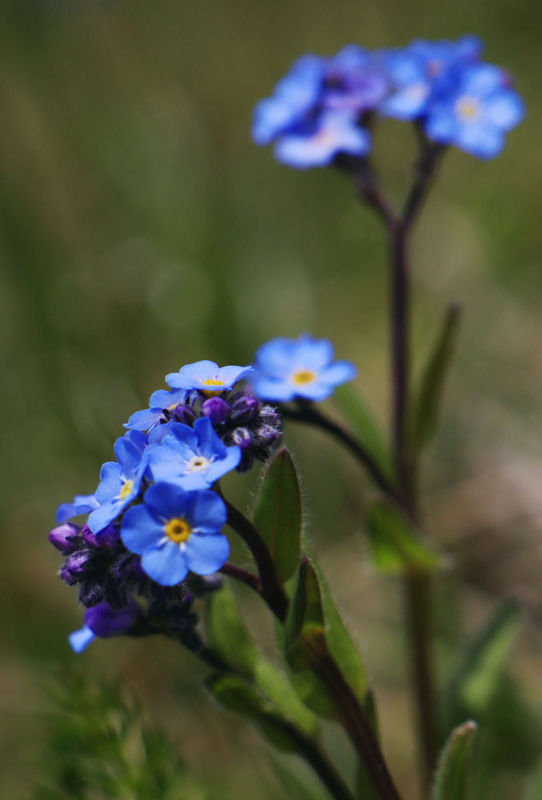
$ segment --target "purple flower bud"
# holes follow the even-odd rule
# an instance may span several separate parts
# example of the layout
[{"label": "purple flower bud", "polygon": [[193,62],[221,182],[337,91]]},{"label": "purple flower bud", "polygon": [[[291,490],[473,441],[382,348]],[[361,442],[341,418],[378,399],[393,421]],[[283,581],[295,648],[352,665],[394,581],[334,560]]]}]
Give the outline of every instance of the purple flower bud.
[{"label": "purple flower bud", "polygon": [[280,415],[276,409],[269,405],[261,405],[259,411],[259,420],[265,425],[269,425],[275,427],[280,425]]},{"label": "purple flower bud", "polygon": [[49,540],[56,549],[65,554],[70,554],[75,550],[77,546],[73,540],[78,535],[78,528],[74,525],[66,523],[53,529],[49,533]]},{"label": "purple flower bud", "polygon": [[242,427],[238,427],[229,434],[229,439],[232,445],[237,445],[243,450],[247,450],[251,446],[252,442],[252,437],[250,431],[246,428]]},{"label": "purple flower bud", "polygon": [[90,628],[95,635],[106,638],[128,631],[134,624],[139,614],[139,607],[136,602],[130,599],[128,605],[124,608],[118,610],[111,607],[107,601],[103,601],[85,612],[84,619],[85,624]]},{"label": "purple flower bud", "polygon": [[191,426],[195,419],[195,415],[190,407],[180,404],[175,408],[174,414],[174,418],[178,421],[184,424]]},{"label": "purple flower bud", "polygon": [[83,538],[88,545],[92,547],[96,547],[98,546],[95,534],[93,534],[89,527],[87,523],[81,528],[81,534]]},{"label": "purple flower bud", "polygon": [[210,397],[202,403],[201,409],[204,415],[210,419],[213,425],[218,425],[226,422],[230,414],[230,406],[226,401],[218,397]]},{"label": "purple flower bud", "polygon": [[95,546],[100,547],[114,547],[120,540],[120,527],[115,525],[110,524],[95,536]]},{"label": "purple flower bud", "polygon": [[254,416],[258,408],[258,399],[254,396],[242,394],[232,403],[231,418],[232,422],[239,423],[245,423],[251,420]]},{"label": "purple flower bud", "polygon": [[275,443],[278,439],[281,433],[275,428],[270,425],[262,425],[256,430],[255,435],[256,442],[259,446],[268,447]]},{"label": "purple flower bud", "polygon": [[79,551],[69,556],[65,562],[64,566],[71,576],[78,577],[84,574],[86,570],[86,567],[89,557],[88,553],[84,551]]}]

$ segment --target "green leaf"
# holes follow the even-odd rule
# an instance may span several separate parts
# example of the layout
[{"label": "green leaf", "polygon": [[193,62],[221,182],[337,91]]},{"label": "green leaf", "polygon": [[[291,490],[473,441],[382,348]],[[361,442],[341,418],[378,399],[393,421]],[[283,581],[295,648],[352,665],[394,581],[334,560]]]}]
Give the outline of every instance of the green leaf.
[{"label": "green leaf", "polygon": [[368,682],[367,675],[357,648],[354,643],[335,605],[326,582],[318,566],[314,564],[315,569],[319,582],[324,614],[326,640],[329,651],[338,665],[347,681],[362,704],[367,701]]},{"label": "green leaf", "polygon": [[288,678],[266,660],[260,658],[257,663],[254,681],[263,694],[267,696],[279,713],[286,719],[310,737],[316,737],[318,733],[318,721],[315,715],[302,703]]},{"label": "green leaf", "polygon": [[465,800],[467,793],[468,770],[473,740],[477,729],[476,722],[468,721],[453,731],[440,757],[435,778],[431,800]]},{"label": "green leaf", "polygon": [[285,448],[280,448],[266,468],[256,505],[253,521],[255,526],[267,544],[280,578],[285,581],[295,573],[299,563],[301,544],[302,522],[302,509],[300,488],[296,470],[289,451]]},{"label": "green leaf", "polygon": [[220,590],[209,594],[206,598],[206,616],[205,621],[208,640],[211,647],[232,669],[248,676],[254,675],[259,655],[239,612],[235,597],[226,583]]},{"label": "green leaf", "polygon": [[333,395],[333,401],[344,415],[361,444],[372,457],[385,475],[392,483],[394,472],[391,454],[385,438],[379,425],[363,399],[352,384],[346,383],[336,388]]},{"label": "green leaf", "polygon": [[417,400],[413,409],[413,418],[411,422],[411,432],[413,448],[418,453],[430,442],[436,430],[439,412],[445,381],[455,349],[458,333],[461,308],[456,304],[452,304],[448,309],[442,324],[438,337],[421,378]]},{"label": "green leaf", "polygon": [[262,694],[241,677],[219,673],[209,676],[206,680],[206,686],[214,697],[226,708],[250,719],[257,725],[264,736],[274,747],[283,752],[291,752],[295,753],[299,751],[299,735],[294,725],[284,719]]},{"label": "green leaf", "polygon": [[507,600],[500,605],[469,648],[465,660],[451,686],[450,695],[451,714],[455,716],[460,712],[475,716],[483,714],[492,702],[505,670],[508,659],[521,626],[521,607],[515,600]]},{"label": "green leaf", "polygon": [[271,758],[273,765],[287,793],[287,798],[295,798],[295,800],[329,800],[329,795],[318,787],[308,783],[307,778],[311,779],[311,776],[305,776],[301,779],[281,761],[276,758]]},{"label": "green leaf", "polygon": [[381,500],[373,504],[369,510],[367,520],[367,526],[373,563],[380,570],[384,572],[433,572],[444,566],[446,561],[442,554],[434,550],[421,540],[421,533],[414,528],[406,517],[391,501]]},{"label": "green leaf", "polygon": [[286,659],[292,670],[292,683],[304,703],[319,714],[332,719],[336,717],[335,702],[327,687],[313,670],[319,654],[328,653],[332,656],[344,677],[363,704],[367,691],[367,677],[358,653],[346,628],[334,604],[326,584],[316,567],[309,559],[304,559],[300,568],[298,582],[285,627],[284,644]]},{"label": "green leaf", "polygon": [[[369,774],[365,765],[360,762],[357,771],[357,779],[356,783],[358,800],[379,800],[379,795],[374,787],[373,781]],[[376,704],[374,694],[372,690],[368,690],[366,696],[364,706],[368,718],[374,733],[378,740],[378,725]]]}]

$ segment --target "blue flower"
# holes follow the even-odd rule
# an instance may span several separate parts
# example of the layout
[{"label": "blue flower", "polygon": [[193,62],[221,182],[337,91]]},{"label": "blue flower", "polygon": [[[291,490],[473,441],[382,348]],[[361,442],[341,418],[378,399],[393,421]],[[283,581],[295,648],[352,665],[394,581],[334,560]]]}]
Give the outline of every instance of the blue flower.
[{"label": "blue flower", "polygon": [[152,430],[161,423],[167,421],[168,417],[173,413],[179,404],[183,404],[186,401],[188,394],[185,390],[178,389],[169,391],[165,390],[157,390],[151,396],[149,402],[149,408],[133,413],[124,427],[130,430],[144,431],[148,432]]},{"label": "blue flower", "polygon": [[429,138],[443,144],[454,145],[479,158],[492,158],[498,155],[504,146],[506,133],[520,122],[524,115],[524,105],[519,95],[511,88],[509,76],[501,69],[491,64],[477,64],[458,73],[453,91],[448,89],[431,104],[425,123],[425,132]]},{"label": "blue flower", "polygon": [[126,607],[119,609],[114,609],[105,600],[86,610],[84,617],[84,627],[74,632],[68,637],[70,645],[76,653],[81,653],[96,637],[105,638],[125,633],[133,627],[139,615],[139,605],[131,599]]},{"label": "blue flower", "polygon": [[337,155],[344,154],[355,156],[361,156],[367,153],[370,148],[370,136],[366,130],[356,125],[355,115],[347,111],[326,111],[316,121],[280,137],[275,148],[275,154],[278,161],[297,168],[307,168],[331,164]]},{"label": "blue flower", "polygon": [[375,108],[389,91],[389,79],[385,62],[381,57],[381,53],[372,53],[357,45],[348,45],[327,61],[322,104],[325,109],[348,110],[355,112],[357,117],[362,112]]},{"label": "blue flower", "polygon": [[205,416],[196,420],[193,428],[179,423],[174,423],[169,434],[158,444],[149,446],[148,452],[148,463],[154,480],[174,483],[186,490],[203,489],[210,487],[214,482],[238,465],[241,458],[241,452],[238,446],[227,447],[214,430],[210,419]]},{"label": "blue flower", "polygon": [[175,389],[198,390],[210,395],[231,389],[235,383],[247,376],[251,371],[251,366],[230,366],[220,367],[214,362],[207,360],[203,360],[181,367],[178,372],[167,374],[166,379],[167,384]]},{"label": "blue flower", "polygon": [[252,133],[254,141],[260,145],[270,144],[277,136],[305,120],[319,100],[323,83],[325,60],[316,56],[306,55],[296,61],[287,75],[276,85],[274,95],[258,103],[255,109]]},{"label": "blue flower", "polygon": [[392,84],[392,92],[381,104],[378,109],[381,114],[403,120],[411,120],[419,118],[425,114],[436,91],[448,81],[453,70],[475,63],[481,54],[482,45],[479,39],[473,36],[464,36],[456,42],[444,41],[430,42],[418,39],[405,48],[387,53],[385,59]]},{"label": "blue flower", "polygon": [[336,386],[354,378],[356,371],[354,365],[347,361],[334,361],[333,345],[327,339],[315,340],[309,334],[304,334],[297,340],[277,338],[263,345],[256,353],[254,377],[251,379],[254,392],[260,398],[272,401],[288,401],[297,397],[315,401],[324,399],[331,395]]},{"label": "blue flower", "polygon": [[64,503],[59,506],[57,510],[56,519],[58,523],[62,523],[74,517],[84,514],[86,514],[97,508],[99,504],[94,494],[90,494],[88,495],[76,495],[71,503]]},{"label": "blue flower", "polygon": [[122,512],[138,495],[143,475],[147,466],[146,451],[147,439],[145,435],[138,431],[129,431],[126,435],[117,439],[113,448],[118,462],[106,462],[102,467],[100,475],[101,481],[96,491],[96,498],[100,506],[91,512],[88,519],[88,524],[92,532],[96,534],[105,528],[119,516]]},{"label": "blue flower", "polygon": [[190,571],[200,575],[210,574],[220,569],[229,556],[229,541],[220,531],[227,521],[226,507],[219,496],[210,490],[186,492],[181,487],[169,483],[159,482],[149,488],[144,497],[144,505],[133,506],[123,517],[121,536],[126,548],[141,556],[141,567],[150,578],[163,586],[173,586],[183,580]]}]

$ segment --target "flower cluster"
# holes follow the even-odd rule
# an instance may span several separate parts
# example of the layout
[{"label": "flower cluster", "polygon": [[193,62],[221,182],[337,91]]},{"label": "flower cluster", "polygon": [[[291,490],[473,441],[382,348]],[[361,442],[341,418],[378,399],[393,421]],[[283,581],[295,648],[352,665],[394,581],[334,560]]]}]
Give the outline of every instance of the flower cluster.
[{"label": "flower cluster", "polygon": [[[192,598],[221,584],[214,575],[227,561],[231,547],[222,530],[227,520],[226,504],[215,489],[217,481],[232,470],[247,471],[256,460],[267,461],[280,439],[280,412],[266,401],[321,400],[330,395],[336,385],[352,378],[356,372],[350,362],[333,362],[332,343],[302,335],[298,341],[278,338],[259,349],[253,367],[220,366],[209,360],[186,365],[165,377],[170,389],[153,392],[148,408],[134,413],[124,426],[129,430],[114,443],[115,461],[107,462],[101,468],[99,486],[93,495],[77,495],[71,503],[62,503],[57,512],[58,527],[50,532],[50,541],[66,558],[59,575],[66,584],[79,586],[79,599],[86,608],[84,627],[69,639],[74,649],[80,652],[95,636],[106,637],[120,634],[141,635],[160,631],[176,637],[192,648],[198,646]],[[73,518],[88,515],[84,525],[74,525]]]},{"label": "flower cluster", "polygon": [[301,168],[348,162],[367,156],[371,145],[369,129],[375,115],[416,122],[429,140],[445,145],[454,145],[479,158],[493,158],[502,150],[506,133],[520,122],[524,113],[523,101],[513,89],[510,75],[499,67],[481,62],[481,43],[476,37],[466,36],[455,42],[417,40],[402,49],[368,51],[356,45],[349,45],[332,57],[304,56],[296,61],[289,72],[276,86],[273,96],[262,101],[255,108],[252,138],[260,145],[274,143],[277,160],[294,167]]}]

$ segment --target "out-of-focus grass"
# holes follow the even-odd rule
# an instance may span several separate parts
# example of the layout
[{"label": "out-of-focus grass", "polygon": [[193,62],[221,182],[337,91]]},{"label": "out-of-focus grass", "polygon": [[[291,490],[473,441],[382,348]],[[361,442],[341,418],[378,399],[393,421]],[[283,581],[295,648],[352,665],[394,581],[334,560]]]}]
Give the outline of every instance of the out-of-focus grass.
[{"label": "out-of-focus grass", "polygon": [[[441,433],[425,465],[426,509],[431,532],[454,551],[459,571],[445,623],[442,666],[446,670],[451,646],[488,611],[494,598],[515,590],[539,613],[542,361],[540,194],[540,6],[534,2],[444,3],[277,1],[81,0],[8,0],[1,9],[0,244],[3,390],[0,398],[3,426],[2,536],[0,574],[5,599],[2,620],[2,739],[10,743],[0,767],[6,798],[28,797],[39,744],[40,675],[72,657],[64,637],[81,619],[73,595],[54,577],[59,561],[45,539],[59,502],[96,487],[98,469],[130,413],[143,406],[166,372],[199,358],[245,364],[265,338],[307,331],[334,339],[338,354],[359,364],[358,384],[384,423],[387,418],[385,247],[376,221],[356,204],[345,180],[329,171],[295,172],[273,162],[272,155],[251,145],[249,132],[252,107],[303,51],[330,53],[353,39],[369,47],[402,45],[414,37],[455,37],[469,31],[485,38],[488,58],[512,69],[529,111],[500,158],[486,165],[454,151],[448,157],[416,239],[416,366],[420,363],[447,299],[460,297],[465,301],[465,324],[456,368],[449,383]],[[413,782],[398,595],[393,583],[379,580],[364,567],[361,523],[365,486],[350,459],[315,433],[293,431],[290,439],[304,477],[309,537],[368,658],[382,708],[384,734],[397,775],[408,788]],[[265,750],[247,727],[221,715],[197,692],[198,672],[192,660],[160,642],[149,659],[145,645],[113,641],[96,644],[84,658],[92,671],[120,671],[136,686],[152,717],[179,735],[181,751],[196,773],[226,774],[238,796],[276,797]],[[404,125],[383,123],[376,147],[377,159],[395,191],[401,191],[408,176],[413,139]],[[518,652],[515,666],[536,704],[542,701],[535,656],[541,647],[534,627]],[[232,728],[243,744],[242,758],[230,742]],[[231,491],[244,498],[244,482],[233,478]],[[247,771],[255,765],[254,783],[246,790]]]}]

